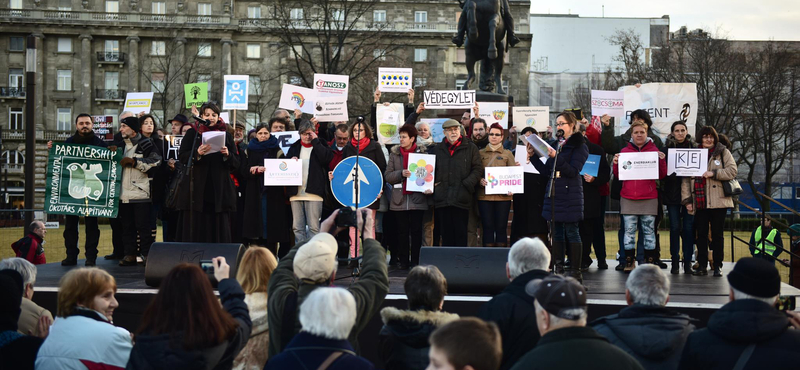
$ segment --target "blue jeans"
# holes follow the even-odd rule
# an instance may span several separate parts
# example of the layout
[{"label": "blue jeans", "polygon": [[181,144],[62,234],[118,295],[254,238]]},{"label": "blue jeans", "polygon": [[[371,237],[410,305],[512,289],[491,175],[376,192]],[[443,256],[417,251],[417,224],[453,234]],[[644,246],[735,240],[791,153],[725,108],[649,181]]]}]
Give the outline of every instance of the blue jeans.
[{"label": "blue jeans", "polygon": [[504,245],[508,244],[507,235],[508,217],[511,205],[511,201],[478,201],[478,206],[482,223],[483,233],[482,241],[484,247],[490,244],[500,244]]},{"label": "blue jeans", "polygon": [[656,216],[648,215],[623,215],[625,222],[624,249],[627,251],[632,250],[636,247],[636,235],[639,225],[641,225],[643,236],[640,240],[644,239],[644,250],[655,250],[656,246],[655,237],[655,220]]},{"label": "blue jeans", "polygon": [[[293,218],[293,223],[292,227],[296,240],[296,245],[308,240],[319,233],[321,215],[323,202],[321,201],[290,201]],[[308,226],[308,232],[306,232],[306,226]]]},{"label": "blue jeans", "polygon": [[[619,248],[618,253],[619,253],[620,263],[625,263],[625,250],[624,246],[625,234],[625,220],[624,215],[620,214],[620,227],[618,233]],[[638,226],[639,237],[637,245],[637,251],[639,255],[643,257],[644,245],[643,231],[641,225]]]},{"label": "blue jeans", "polygon": [[580,236],[579,229],[579,223],[577,222],[565,223],[567,222],[555,222],[554,229],[553,242],[564,242],[568,241],[570,243],[582,243]]},{"label": "blue jeans", "polygon": [[680,260],[680,255],[681,247],[680,243],[682,238],[683,243],[682,246],[684,261],[691,261],[691,257],[693,253],[693,247],[695,238],[694,229],[694,216],[689,214],[685,206],[681,205],[667,205],[670,223],[670,249],[672,260],[676,261]]}]

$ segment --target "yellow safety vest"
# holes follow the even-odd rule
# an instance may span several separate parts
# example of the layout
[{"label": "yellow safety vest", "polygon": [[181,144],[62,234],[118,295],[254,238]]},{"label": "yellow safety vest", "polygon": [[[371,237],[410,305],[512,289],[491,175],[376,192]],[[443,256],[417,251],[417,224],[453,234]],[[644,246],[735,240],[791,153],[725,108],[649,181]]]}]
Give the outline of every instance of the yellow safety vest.
[{"label": "yellow safety vest", "polygon": [[766,243],[762,242],[761,226],[759,226],[755,232],[755,237],[754,237],[756,245],[755,249],[754,254],[758,254],[761,253],[762,247],[765,252],[771,256],[775,253],[776,247],[774,244],[775,237],[777,236],[777,229],[773,228],[767,237]]}]

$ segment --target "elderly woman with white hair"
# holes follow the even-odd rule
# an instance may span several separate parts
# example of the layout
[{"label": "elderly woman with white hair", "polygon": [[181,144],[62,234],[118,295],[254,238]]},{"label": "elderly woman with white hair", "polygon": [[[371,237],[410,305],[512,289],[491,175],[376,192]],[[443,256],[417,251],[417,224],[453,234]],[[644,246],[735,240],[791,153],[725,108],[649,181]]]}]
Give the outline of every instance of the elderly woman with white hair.
[{"label": "elderly woman with white hair", "polygon": [[330,287],[316,289],[305,299],[300,308],[299,319],[302,326],[302,331],[294,337],[284,350],[278,355],[270,359],[264,370],[281,369],[311,369],[348,370],[375,369],[367,359],[357,356],[353,348],[347,340],[349,334],[356,322],[356,303],[352,294],[345,289]]},{"label": "elderly woman with white hair", "polygon": [[49,327],[53,321],[53,317],[50,311],[36,304],[32,300],[37,273],[37,269],[35,265],[23,258],[8,258],[0,261],[0,270],[13,270],[18,272],[22,277],[23,281],[23,285],[22,289],[23,295],[21,306],[21,313],[18,322],[18,331],[24,334],[37,336],[43,338],[47,336]]}]

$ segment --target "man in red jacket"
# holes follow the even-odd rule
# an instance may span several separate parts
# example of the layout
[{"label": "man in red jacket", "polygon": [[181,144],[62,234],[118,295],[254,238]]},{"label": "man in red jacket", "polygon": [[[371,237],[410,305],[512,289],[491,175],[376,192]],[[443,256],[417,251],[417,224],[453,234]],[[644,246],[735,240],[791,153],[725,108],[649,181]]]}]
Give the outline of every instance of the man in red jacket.
[{"label": "man in red jacket", "polygon": [[23,258],[35,265],[45,264],[46,260],[43,247],[46,230],[44,223],[40,221],[35,221],[29,226],[30,233],[26,236],[12,244],[12,248],[16,254],[16,257]]}]

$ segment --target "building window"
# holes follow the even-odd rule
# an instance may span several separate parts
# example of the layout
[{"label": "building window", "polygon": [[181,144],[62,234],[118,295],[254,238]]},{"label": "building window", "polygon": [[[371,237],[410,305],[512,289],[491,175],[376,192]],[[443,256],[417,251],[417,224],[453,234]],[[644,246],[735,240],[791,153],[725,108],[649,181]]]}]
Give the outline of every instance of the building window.
[{"label": "building window", "polygon": [[71,11],[72,9],[72,7],[71,0],[59,0],[59,4],[58,9],[60,11]]},{"label": "building window", "polygon": [[58,38],[58,41],[57,52],[62,53],[71,53],[72,51],[72,39],[70,38]]},{"label": "building window", "polygon": [[57,108],[57,130],[62,131],[71,131],[71,108]]},{"label": "building window", "polygon": [[251,112],[247,112],[246,115],[246,119],[247,127],[245,128],[249,129],[252,127],[256,127],[259,121],[258,116],[256,113]]},{"label": "building window", "polygon": [[164,2],[153,2],[152,5],[152,14],[166,14],[166,3]]},{"label": "building window", "polygon": [[103,110],[103,115],[105,116],[109,116],[113,117],[112,120],[112,126],[114,127],[118,127],[118,122],[119,109],[111,109],[107,108]]},{"label": "building window", "polygon": [[386,53],[385,49],[375,49],[373,52],[373,57],[377,60],[382,60],[380,61],[386,60]]},{"label": "building window", "polygon": [[467,79],[456,79],[455,85],[455,89],[458,90],[463,90],[464,86],[465,82],[466,84]]},{"label": "building window", "polygon": [[200,42],[202,43],[198,43],[198,51],[197,55],[203,57],[211,57],[211,43],[205,42]]},{"label": "building window", "polygon": [[542,106],[551,106],[553,103],[553,88],[551,87],[540,87],[539,100],[539,105]]},{"label": "building window", "polygon": [[108,13],[118,13],[119,11],[119,1],[115,0],[107,0],[105,3],[105,12]]},{"label": "building window", "polygon": [[373,13],[373,21],[376,22],[386,22],[386,11],[384,10],[374,10]]},{"label": "building window", "polygon": [[5,158],[5,164],[11,164],[22,165],[25,163],[24,156],[23,152],[18,151],[14,150],[5,150],[1,156]]},{"label": "building window", "polygon": [[62,91],[68,91],[72,89],[72,70],[57,70],[57,90]]},{"label": "building window", "polygon": [[261,18],[261,7],[259,6],[249,6],[247,9],[247,18],[252,18],[256,19]]},{"label": "building window", "polygon": [[457,50],[457,54],[456,63],[465,63],[466,61],[465,49],[463,48],[458,48]]},{"label": "building window", "polygon": [[155,126],[156,128],[161,127],[163,127],[164,115],[164,110],[153,110],[149,113],[151,113],[155,119]]},{"label": "building window", "polygon": [[211,3],[198,3],[198,15],[207,16],[213,15],[211,13]]},{"label": "building window", "polygon": [[417,77],[415,78],[414,79],[414,87],[423,87],[427,86],[427,79],[424,77]]},{"label": "building window", "polygon": [[426,23],[428,22],[427,15],[427,11],[415,11],[415,22],[418,23]]},{"label": "building window", "polygon": [[419,49],[419,48],[415,49],[414,50],[414,61],[417,62],[423,62],[427,61],[427,49],[423,48]]},{"label": "building window", "polygon": [[260,58],[261,45],[259,44],[247,44],[246,47],[247,48],[246,53],[246,57],[249,59],[253,59]]},{"label": "building window", "polygon": [[248,95],[260,95],[261,89],[261,80],[259,76],[249,76],[248,93]]},{"label": "building window", "polygon": [[22,9],[22,0],[10,0],[10,8],[13,9]]},{"label": "building window", "polygon": [[23,108],[10,108],[9,113],[9,124],[8,128],[11,130],[23,130]]},{"label": "building window", "polygon": [[156,56],[162,56],[166,55],[166,45],[165,41],[152,41],[151,55]]},{"label": "building window", "polygon": [[208,88],[208,92],[212,90],[211,86],[212,82],[212,76],[209,74],[198,74],[197,77],[197,82],[199,83],[203,83],[203,82],[207,83]]},{"label": "building window", "polygon": [[105,72],[105,89],[108,90],[118,90],[119,88],[119,72]]},{"label": "building window", "polygon": [[14,36],[10,37],[10,44],[9,51],[15,52],[13,51],[20,52],[25,51],[25,39],[22,37],[12,37]]},{"label": "building window", "polygon": [[345,14],[344,10],[340,9],[333,9],[332,12],[332,20],[338,22],[343,22],[345,19]]},{"label": "building window", "polygon": [[13,89],[20,89],[24,87],[24,74],[23,69],[19,68],[13,68],[9,70],[9,87]]},{"label": "building window", "polygon": [[290,11],[290,19],[295,20],[302,20],[304,17],[304,9],[300,8],[292,8]]},{"label": "building window", "polygon": [[156,72],[151,74],[151,91],[155,93],[163,93],[165,85],[165,73]]}]

